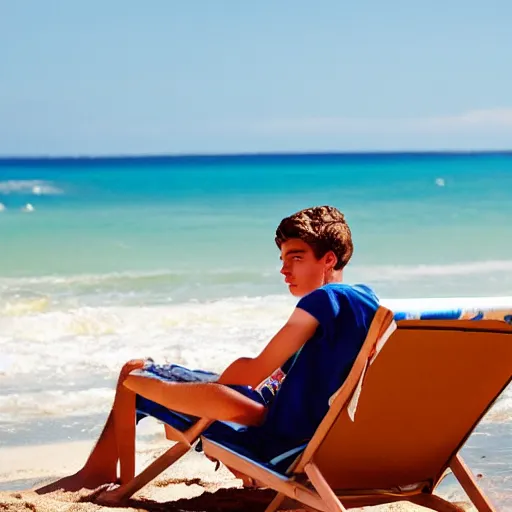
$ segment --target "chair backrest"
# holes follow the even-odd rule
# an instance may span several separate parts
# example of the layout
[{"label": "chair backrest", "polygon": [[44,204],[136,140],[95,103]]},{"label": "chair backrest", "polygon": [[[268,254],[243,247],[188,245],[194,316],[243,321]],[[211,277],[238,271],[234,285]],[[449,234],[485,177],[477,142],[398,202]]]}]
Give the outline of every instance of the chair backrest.
[{"label": "chair backrest", "polygon": [[[512,380],[512,325],[496,320],[403,320],[398,326],[366,373],[354,421],[349,418],[347,407],[350,394],[347,384],[353,389],[357,374],[347,380],[309,445],[299,466],[312,457],[333,489],[382,489],[428,482],[433,486],[491,405]],[[353,372],[361,371],[354,365]]]}]

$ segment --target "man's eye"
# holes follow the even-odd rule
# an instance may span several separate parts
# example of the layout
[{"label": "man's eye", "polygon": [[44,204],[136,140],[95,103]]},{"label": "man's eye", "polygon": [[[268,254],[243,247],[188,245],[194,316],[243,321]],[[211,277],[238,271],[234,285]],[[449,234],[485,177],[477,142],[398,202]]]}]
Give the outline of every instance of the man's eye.
[{"label": "man's eye", "polygon": [[293,260],[298,261],[300,261],[302,258],[299,256],[295,256],[294,255]]}]

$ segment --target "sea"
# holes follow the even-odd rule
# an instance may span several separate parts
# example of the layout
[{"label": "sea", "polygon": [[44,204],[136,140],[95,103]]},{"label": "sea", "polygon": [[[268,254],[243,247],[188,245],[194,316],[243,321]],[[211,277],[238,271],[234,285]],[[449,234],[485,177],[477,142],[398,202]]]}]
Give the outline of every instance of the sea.
[{"label": "sea", "polygon": [[[283,154],[100,158],[41,158],[0,160],[0,448],[96,438],[99,433],[113,397],[113,389],[120,366],[128,359],[151,356],[154,360],[219,371],[239,355],[256,355],[293,310],[294,304],[279,272],[279,254],[273,239],[280,219],[307,206],[330,204],[344,212],[354,235],[355,253],[344,275],[347,283],[366,282],[384,299],[439,297],[512,297],[512,153],[478,153]],[[462,451],[475,471],[486,476],[488,489],[502,500],[512,498],[512,390],[508,388]]]}]

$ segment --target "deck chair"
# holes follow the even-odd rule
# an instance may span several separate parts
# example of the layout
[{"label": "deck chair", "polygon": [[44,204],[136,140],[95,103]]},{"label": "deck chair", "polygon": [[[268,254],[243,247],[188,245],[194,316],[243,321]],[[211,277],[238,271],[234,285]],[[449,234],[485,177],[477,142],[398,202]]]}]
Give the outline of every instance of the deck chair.
[{"label": "deck chair", "polygon": [[[480,420],[512,379],[512,325],[500,320],[405,320],[397,322],[397,328],[370,366],[366,363],[373,350],[371,336],[365,343],[348,378],[341,387],[324,419],[304,451],[284,473],[275,471],[211,439],[205,438],[203,442],[206,454],[276,490],[278,494],[266,512],[276,511],[287,497],[315,510],[337,511],[404,500],[439,511],[463,510],[432,493],[449,467],[479,512],[496,510],[485,496],[458,452]],[[359,396],[356,411],[349,412],[355,396]]]},{"label": "deck chair", "polygon": [[458,453],[465,441],[494,401],[512,379],[512,326],[500,320],[400,320],[397,329],[383,346],[394,325],[390,311],[380,307],[365,342],[347,379],[334,396],[329,410],[310,442],[296,451],[287,469],[279,471],[215,439],[210,420],[202,419],[179,428],[166,426],[168,437],[177,443],[139,475],[122,485],[122,497],[129,497],[188,451],[201,434],[204,451],[209,456],[277,491],[277,496],[266,510],[270,512],[286,505],[285,499],[297,501],[314,510],[345,510],[349,508],[406,500],[441,511],[454,511],[460,508],[433,495],[434,490],[449,467],[479,511],[495,510],[479,488]]},{"label": "deck chair", "polygon": [[[125,447],[119,452],[124,454],[120,459],[121,486],[116,490],[117,499],[122,501],[127,499],[166,469],[190,450],[199,439],[202,434],[208,435],[210,439],[224,438],[226,433],[242,429],[245,426],[236,423],[220,421],[214,421],[204,418],[194,418],[169,409],[159,404],[138,396],[136,403],[136,411],[138,420],[142,416],[151,416],[164,423],[166,438],[176,443],[135,477],[134,473],[135,463],[134,425],[127,426],[123,425],[122,430],[128,434],[121,441]],[[359,357],[367,361],[369,353],[373,353],[376,343],[389,326],[393,324],[393,314],[388,310],[380,306],[374,317]],[[119,431],[118,437],[124,435]],[[305,449],[305,443],[300,449]],[[369,347],[367,352],[364,347]]]}]

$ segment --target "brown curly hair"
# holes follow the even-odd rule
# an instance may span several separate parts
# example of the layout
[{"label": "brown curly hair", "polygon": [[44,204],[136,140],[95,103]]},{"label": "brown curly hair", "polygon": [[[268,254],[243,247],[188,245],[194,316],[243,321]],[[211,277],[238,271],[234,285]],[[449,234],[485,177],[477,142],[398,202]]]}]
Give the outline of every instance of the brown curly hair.
[{"label": "brown curly hair", "polygon": [[317,259],[321,258],[329,251],[333,251],[337,258],[337,262],[334,269],[339,270],[345,267],[353,254],[353,244],[350,229],[345,220],[344,214],[334,207],[330,206],[320,206],[304,209],[282,220],[276,231],[275,242],[280,250],[282,243],[290,239],[300,239],[308,244],[312,249]]}]

